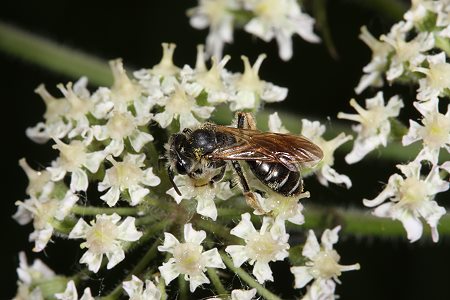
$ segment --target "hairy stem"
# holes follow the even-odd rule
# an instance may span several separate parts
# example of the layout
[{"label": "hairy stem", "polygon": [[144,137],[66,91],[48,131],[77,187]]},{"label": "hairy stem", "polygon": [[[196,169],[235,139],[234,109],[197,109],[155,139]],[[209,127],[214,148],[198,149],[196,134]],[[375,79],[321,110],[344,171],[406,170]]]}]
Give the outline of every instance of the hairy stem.
[{"label": "hairy stem", "polygon": [[88,76],[91,83],[102,86],[109,86],[112,82],[112,75],[109,69],[107,62],[104,60],[77,50],[61,45],[49,40],[6,24],[0,21],[0,50],[41,66],[49,70],[69,76],[69,77],[78,78],[82,76]]},{"label": "hairy stem", "polygon": [[217,270],[213,268],[208,268],[207,271],[208,276],[213,284],[218,295],[219,296],[224,296],[228,294],[221,281],[217,273]]},{"label": "hairy stem", "polygon": [[265,288],[254,279],[254,278],[241,268],[235,267],[232,261],[226,253],[222,252],[220,252],[222,259],[227,267],[233,272],[237,275],[251,287],[256,289],[258,293],[263,299],[270,300],[281,300],[280,298]]}]

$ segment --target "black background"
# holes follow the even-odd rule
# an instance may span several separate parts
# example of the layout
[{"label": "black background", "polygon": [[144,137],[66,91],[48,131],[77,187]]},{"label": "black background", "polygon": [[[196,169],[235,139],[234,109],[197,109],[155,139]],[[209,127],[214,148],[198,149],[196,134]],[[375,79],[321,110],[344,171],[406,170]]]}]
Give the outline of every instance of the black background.
[{"label": "black background", "polygon": [[[135,0],[119,3],[104,1],[2,1],[0,5],[0,19],[65,45],[108,59],[121,57],[129,68],[151,67],[161,59],[161,42],[173,42],[177,44],[174,61],[179,66],[195,63],[196,45],[204,42],[207,32],[191,28],[185,13],[196,1],[141,1]],[[366,24],[371,31],[380,34],[389,30],[392,21],[373,12],[342,0],[328,2],[329,23],[339,56],[338,60],[331,58],[323,44],[311,45],[294,36],[294,58],[287,63],[278,59],[276,42],[264,43],[242,31],[235,32],[235,42],[224,50],[233,57],[226,67],[236,72],[243,70],[239,55],[246,54],[253,63],[259,53],[267,53],[268,57],[262,66],[260,74],[263,79],[289,88],[289,95],[284,103],[269,106],[276,109],[285,109],[311,117],[330,118],[329,127],[339,111],[351,112],[348,102],[361,75],[361,69],[370,60],[370,50],[357,38],[361,24]],[[36,254],[31,253],[32,244],[27,241],[32,226],[21,227],[10,217],[16,210],[14,201],[25,199],[26,177],[16,162],[24,156],[33,166],[46,165],[53,157],[49,145],[35,145],[25,137],[25,129],[41,120],[45,105],[33,91],[42,81],[55,96],[57,83],[73,80],[0,52],[2,113],[2,137],[3,167],[1,223],[2,275],[0,294],[1,299],[13,298],[16,288],[17,253],[23,250],[32,258],[41,258],[56,272],[69,274],[80,254],[77,243],[56,239],[56,244],[49,244],[44,252]],[[408,244],[406,237],[392,240],[343,236],[337,247],[343,264],[360,263],[362,270],[341,275],[342,284],[336,290],[342,299],[448,299],[449,241],[444,236],[438,244],[432,244],[427,237],[414,244]],[[336,170],[352,177],[353,188],[349,191],[337,186],[321,187],[311,179],[306,183],[311,186],[312,198],[307,200],[348,207],[361,207],[361,198],[374,198],[394,171],[396,162],[373,159],[348,167],[343,161],[343,154],[339,153],[336,160]],[[414,96],[414,88],[401,88],[406,99]],[[373,92],[368,91],[367,96],[372,96]],[[275,280],[283,283],[282,277]]]}]

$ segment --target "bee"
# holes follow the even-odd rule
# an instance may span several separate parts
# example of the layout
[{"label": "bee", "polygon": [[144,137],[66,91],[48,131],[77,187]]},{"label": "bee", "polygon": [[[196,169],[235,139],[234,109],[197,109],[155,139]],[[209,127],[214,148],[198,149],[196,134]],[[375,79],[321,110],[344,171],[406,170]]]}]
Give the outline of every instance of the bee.
[{"label": "bee", "polygon": [[250,113],[237,112],[237,127],[230,127],[207,123],[194,130],[188,128],[179,133],[173,134],[169,140],[168,149],[169,166],[168,171],[169,178],[176,192],[181,196],[180,192],[174,181],[174,171],[182,175],[187,175],[202,185],[213,184],[223,179],[227,164],[230,163],[238,177],[248,204],[254,208],[259,209],[256,198],[249,186],[240,163],[246,163],[251,171],[258,180],[275,192],[287,197],[294,197],[303,192],[303,182],[300,169],[305,166],[315,166],[323,157],[323,152],[318,146],[303,136],[269,132],[263,132],[257,129],[254,118]]}]

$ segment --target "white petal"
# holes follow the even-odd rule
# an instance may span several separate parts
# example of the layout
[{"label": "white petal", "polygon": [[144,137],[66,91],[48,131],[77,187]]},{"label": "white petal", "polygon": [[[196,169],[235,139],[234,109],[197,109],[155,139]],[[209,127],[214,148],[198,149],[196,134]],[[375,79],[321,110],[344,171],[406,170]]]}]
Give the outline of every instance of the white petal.
[{"label": "white petal", "polygon": [[407,232],[407,236],[411,243],[417,241],[422,235],[423,230],[423,226],[420,220],[416,217],[409,213],[405,212],[398,219],[402,222],[403,226]]},{"label": "white petal", "polygon": [[[114,206],[118,201],[120,197],[120,189],[117,187],[111,187],[108,192],[101,196],[100,195],[100,199],[104,200],[110,207]],[[104,188],[99,184],[99,190]]]},{"label": "white petal", "polygon": [[313,279],[313,277],[309,272],[309,267],[302,266],[299,266],[295,267],[291,267],[290,269],[291,271],[294,275],[295,279],[295,283],[294,287],[299,289],[302,288],[309,282]]},{"label": "white petal", "polygon": [[127,281],[124,281],[122,285],[124,290],[125,290],[129,297],[131,298],[135,296],[137,297],[141,295],[139,294],[142,294],[144,288],[144,284],[137,276],[133,275],[132,276],[131,280]]},{"label": "white petal", "polygon": [[62,293],[58,293],[54,295],[57,299],[66,300],[78,300],[78,296],[77,291],[75,284],[73,280],[70,280],[67,284],[67,286],[64,292]]},{"label": "white petal", "polygon": [[131,200],[131,205],[134,206],[138,205],[143,199],[150,191],[146,188],[144,188],[138,185],[133,185],[128,188]]},{"label": "white petal", "polygon": [[79,168],[72,172],[70,185],[70,189],[72,192],[81,191],[86,191],[88,187],[88,177],[85,171],[80,168]]},{"label": "white petal", "polygon": [[135,218],[133,217],[127,217],[117,228],[118,232],[117,239],[120,239],[124,241],[135,241],[139,240],[142,235],[142,232],[137,231],[136,227],[135,226]]},{"label": "white petal", "polygon": [[217,217],[217,211],[216,206],[213,199],[212,199],[208,197],[198,197],[197,200],[198,201],[197,208],[196,210],[198,214],[208,217],[215,221]]},{"label": "white petal", "polygon": [[206,232],[202,230],[198,231],[194,230],[191,223],[189,223],[184,225],[184,234],[185,242],[190,242],[195,244],[200,245],[202,242],[206,237]]},{"label": "white petal", "polygon": [[239,267],[250,258],[247,255],[246,248],[245,246],[237,245],[233,245],[231,246],[227,246],[225,250],[232,257],[233,263],[235,267]]},{"label": "white petal", "polygon": [[151,134],[147,133],[137,130],[135,130],[129,138],[131,145],[136,152],[137,152],[141,151],[142,147],[149,142],[154,140],[153,136]]},{"label": "white petal", "polygon": [[252,237],[253,234],[257,233],[256,229],[254,228],[253,224],[250,219],[250,213],[246,213],[241,215],[242,219],[230,232],[230,233],[243,239],[248,240]]},{"label": "white petal", "polygon": [[30,233],[30,241],[35,241],[35,246],[33,249],[34,252],[39,252],[43,250],[47,244],[51,237],[53,232],[53,227],[48,224],[47,224],[44,229],[39,230],[35,230],[31,235]]},{"label": "white petal", "polygon": [[253,270],[252,274],[253,273],[260,284],[262,284],[266,281],[273,281],[273,275],[268,263],[257,260],[255,264]]},{"label": "white petal", "polygon": [[86,233],[91,229],[91,226],[87,223],[83,220],[85,219],[80,218],[69,234],[69,239],[73,239],[84,238],[86,237]]},{"label": "white petal", "polygon": [[207,267],[218,268],[225,268],[225,266],[218,252],[217,248],[214,248],[204,252],[201,254],[202,260],[203,265]]},{"label": "white petal", "polygon": [[100,165],[103,161],[105,157],[105,155],[103,151],[96,151],[98,152],[87,153],[86,158],[86,160],[83,165],[91,172],[94,173],[96,173]]},{"label": "white petal", "polygon": [[88,265],[88,269],[93,272],[96,273],[97,273],[100,268],[103,254],[96,254],[88,250],[81,258],[80,261],[80,263],[85,263]]},{"label": "white petal", "polygon": [[173,279],[177,278],[180,274],[177,269],[175,264],[175,260],[174,258],[170,258],[168,262],[164,263],[163,264],[163,265],[158,268],[161,274],[161,275],[164,279],[166,285],[168,285]]},{"label": "white petal", "polygon": [[119,156],[123,151],[125,146],[124,147],[124,143],[123,139],[118,139],[120,140],[111,140],[111,142],[106,146],[104,150],[104,154],[110,154],[114,156],[115,157]]},{"label": "white petal", "polygon": [[306,258],[312,259],[318,254],[320,250],[320,246],[318,241],[314,233],[314,231],[310,230],[309,230],[307,239],[304,246],[302,251],[302,255],[308,257]]},{"label": "white petal", "polygon": [[55,218],[60,221],[61,221],[69,214],[71,209],[78,200],[78,196],[75,195],[69,190],[66,194],[64,198],[60,201],[58,209],[55,214]]},{"label": "white petal", "polygon": [[108,259],[107,269],[109,270],[115,266],[123,260],[124,260],[125,256],[124,250],[118,246],[117,248],[110,252],[107,252],[106,255]]},{"label": "white petal", "polygon": [[152,186],[153,187],[159,185],[161,181],[160,178],[153,173],[153,168],[149,168],[143,171],[144,177],[141,181],[144,184],[148,186]]},{"label": "white petal", "polygon": [[162,246],[158,246],[158,250],[161,252],[168,252],[173,253],[175,247],[180,244],[180,243],[177,238],[170,233],[165,232],[164,235],[164,243]]},{"label": "white petal", "polygon": [[190,276],[189,278],[190,286],[190,292],[192,292],[193,293],[196,289],[197,287],[203,284],[211,282],[209,280],[204,273],[200,273],[200,274],[194,276]]},{"label": "white petal", "polygon": [[154,120],[159,123],[162,128],[165,128],[171,124],[173,119],[174,115],[165,111],[161,113],[157,113],[154,117]]},{"label": "white petal", "polygon": [[256,288],[254,288],[250,290],[242,290],[238,289],[232,290],[231,295],[231,300],[250,300],[254,298],[256,294],[257,291]]}]

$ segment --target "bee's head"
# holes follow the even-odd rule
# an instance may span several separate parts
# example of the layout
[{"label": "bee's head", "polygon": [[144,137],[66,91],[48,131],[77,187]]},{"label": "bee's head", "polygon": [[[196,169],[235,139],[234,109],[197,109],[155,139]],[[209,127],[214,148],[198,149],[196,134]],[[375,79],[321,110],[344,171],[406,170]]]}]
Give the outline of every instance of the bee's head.
[{"label": "bee's head", "polygon": [[193,156],[189,151],[190,147],[187,137],[184,133],[179,133],[177,134],[173,134],[170,139],[169,142],[168,156],[170,164],[173,170],[182,175],[185,175],[191,172],[193,167],[195,158]]}]

